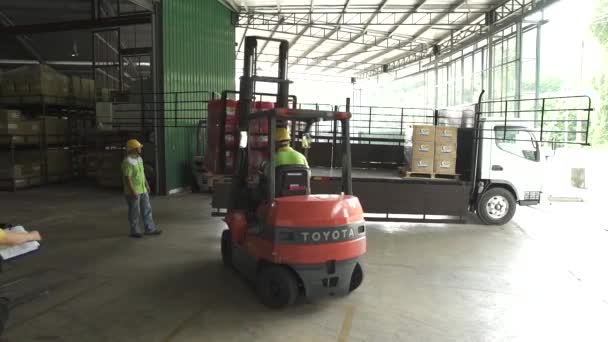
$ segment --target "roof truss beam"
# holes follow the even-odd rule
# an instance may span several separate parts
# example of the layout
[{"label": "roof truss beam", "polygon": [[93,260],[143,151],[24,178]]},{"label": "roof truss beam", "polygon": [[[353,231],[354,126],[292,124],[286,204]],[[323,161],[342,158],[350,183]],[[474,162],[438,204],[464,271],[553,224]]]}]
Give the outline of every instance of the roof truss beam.
[{"label": "roof truss beam", "polygon": [[[409,12],[404,14],[398,23],[389,30],[387,37],[380,41],[376,46],[380,46],[386,42],[387,44],[386,49],[393,51],[399,49],[400,46],[402,46],[399,42],[395,44],[389,44],[387,40],[400,26],[404,22],[410,18],[412,14],[419,10],[422,5],[427,1],[423,0],[414,8]],[[338,61],[334,62],[328,66],[328,68],[332,67],[337,66],[341,63],[348,61],[352,56],[347,56]],[[353,55],[357,55],[363,53],[370,48],[363,46],[356,50]],[[418,49],[418,51],[423,52],[425,51],[425,44],[419,44],[413,43],[417,46],[413,49]],[[412,43],[408,44],[404,44],[407,46],[413,44]]]},{"label": "roof truss beam", "polygon": [[[382,0],[373,15],[371,15],[367,21],[367,24],[363,26],[362,31],[347,41],[340,44],[327,53],[324,57],[333,56],[337,52],[341,50],[351,43],[352,41],[356,40],[362,36],[368,28],[371,23],[376,19],[378,15],[382,10],[388,0]],[[309,66],[308,70],[313,66]],[[319,63],[315,64],[316,65]]]},{"label": "roof truss beam", "polygon": [[[364,46],[368,48],[391,48],[406,51],[412,51],[406,42],[413,37],[398,36],[394,35],[389,37],[386,33],[369,30],[347,30],[344,28],[312,26],[304,22],[293,25],[282,24],[277,28],[276,32],[295,36],[290,46],[293,46],[300,38],[305,37],[316,38]],[[257,25],[254,30],[269,32],[274,32],[276,24],[270,23],[267,25]],[[427,44],[431,42],[423,39],[418,39],[410,43],[418,47],[422,44]],[[250,30],[255,28],[249,26]],[[246,26],[241,28],[248,28]]]},{"label": "roof truss beam", "polygon": [[[457,31],[449,32],[440,39],[437,44],[440,48],[441,54],[435,57],[430,47],[425,53],[417,55],[409,54],[404,54],[390,60],[385,60],[379,63],[381,67],[370,67],[363,72],[358,74],[360,77],[369,78],[388,71],[396,71],[427,58],[435,58],[440,59],[456,51],[461,50],[486,38],[487,39],[488,27],[477,29],[478,30],[464,29]],[[491,12],[495,13],[494,31],[501,31],[534,12],[546,7],[560,0],[507,0],[499,5]],[[487,19],[484,14],[483,19],[477,19],[485,21]],[[366,60],[367,63],[372,60]]]},{"label": "roof truss beam", "polygon": [[[485,26],[485,23],[473,23],[474,19],[485,14],[485,11],[473,10],[475,11],[468,11],[449,9],[444,11],[387,12],[385,11],[363,12],[323,12],[325,13],[311,12],[304,13],[298,12],[253,12],[243,13],[233,16],[233,23],[238,27],[242,27],[246,25],[251,15],[254,15],[254,20],[250,23],[254,28],[259,25],[265,25],[277,23],[282,17],[284,23],[288,25],[295,25],[302,22],[306,22],[310,25],[315,26],[348,26],[352,27],[357,26],[365,27],[372,26],[418,26],[451,27]],[[405,21],[403,18],[404,14],[409,14]]]},{"label": "roof truss beam", "polygon": [[[335,33],[341,28],[337,26],[331,30],[328,34],[323,34],[323,38],[319,39],[317,43],[308,48],[303,54],[296,59],[296,64],[301,60],[299,59],[304,58],[306,57],[312,52],[320,46]],[[347,9],[349,5],[350,0],[346,0],[342,8],[342,11],[339,17],[341,17],[345,14]],[[308,22],[310,23],[308,24],[312,26],[312,22]]]}]

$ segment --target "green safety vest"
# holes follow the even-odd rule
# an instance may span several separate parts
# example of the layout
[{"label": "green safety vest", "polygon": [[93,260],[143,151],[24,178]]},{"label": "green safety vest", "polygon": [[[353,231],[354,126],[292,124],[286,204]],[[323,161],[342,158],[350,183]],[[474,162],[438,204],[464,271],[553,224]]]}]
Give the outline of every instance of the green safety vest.
[{"label": "green safety vest", "polygon": [[299,152],[288,146],[280,148],[276,153],[275,158],[275,167],[287,165],[302,165],[308,167],[308,164],[305,156]]}]

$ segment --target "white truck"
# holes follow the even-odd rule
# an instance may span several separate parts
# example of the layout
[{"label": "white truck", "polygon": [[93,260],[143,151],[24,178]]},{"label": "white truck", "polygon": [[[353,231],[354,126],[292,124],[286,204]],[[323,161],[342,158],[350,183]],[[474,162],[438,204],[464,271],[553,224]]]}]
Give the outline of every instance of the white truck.
[{"label": "white truck", "polygon": [[[356,137],[351,137],[353,168],[352,175],[353,191],[360,199],[369,221],[446,222],[463,222],[472,214],[476,214],[483,223],[490,225],[503,225],[510,221],[515,213],[517,205],[534,205],[540,203],[541,197],[545,156],[540,142],[551,142],[536,135],[543,136],[543,127],[555,127],[545,121],[543,109],[537,122],[513,119],[508,120],[504,117],[484,118],[477,104],[473,127],[459,129],[458,138],[457,172],[461,177],[451,179],[433,178],[401,177],[393,168],[371,167],[355,167],[364,163],[377,166],[387,161],[393,161],[403,153],[403,148],[391,142],[385,144],[366,141],[358,143]],[[331,152],[333,161],[328,163],[327,150],[334,150],[332,145],[340,141],[327,139],[313,145],[309,152],[309,163],[313,166],[311,184],[313,193],[330,193],[340,188],[340,172],[333,171],[333,166],[341,162]],[[591,109],[590,104],[580,110],[587,116],[584,131],[573,131],[585,137],[583,144],[587,142],[589,113]],[[570,134],[569,123],[565,123],[562,134]],[[545,136],[555,136],[556,130],[545,132]],[[333,164],[331,169],[327,164]],[[576,122],[585,120],[571,120]]]}]

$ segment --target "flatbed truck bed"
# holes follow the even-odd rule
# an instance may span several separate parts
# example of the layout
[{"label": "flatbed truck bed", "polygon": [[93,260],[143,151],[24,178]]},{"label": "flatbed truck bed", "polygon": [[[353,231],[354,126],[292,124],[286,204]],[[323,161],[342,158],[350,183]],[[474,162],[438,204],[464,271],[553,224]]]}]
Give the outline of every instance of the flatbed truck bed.
[{"label": "flatbed truck bed", "polygon": [[[397,170],[385,169],[352,169],[353,190],[359,198],[366,212],[366,219],[371,221],[375,220],[380,221],[435,222],[462,222],[468,217],[471,188],[470,182],[454,179],[411,177],[401,177]],[[313,194],[322,194],[339,193],[341,178],[341,169],[335,168],[312,167],[311,189]]]}]

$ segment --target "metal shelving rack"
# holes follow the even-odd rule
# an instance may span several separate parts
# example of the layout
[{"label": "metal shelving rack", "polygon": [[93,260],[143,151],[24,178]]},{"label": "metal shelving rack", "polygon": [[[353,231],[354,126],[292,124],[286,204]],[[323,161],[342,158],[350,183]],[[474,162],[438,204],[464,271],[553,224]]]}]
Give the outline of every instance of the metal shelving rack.
[{"label": "metal shelving rack", "polygon": [[[0,147],[6,147],[9,153],[9,169],[13,170],[16,163],[16,152],[37,149],[40,154],[40,173],[39,177],[18,178],[14,177],[0,179],[0,190],[16,191],[18,189],[50,183],[62,182],[83,174],[78,158],[90,145],[87,129],[89,125],[93,127],[95,120],[95,112],[92,104],[72,97],[40,96],[26,95],[28,96],[0,96],[0,106],[18,110],[34,119],[40,119],[40,132],[36,135],[0,135]],[[48,164],[47,153],[49,149],[70,149],[72,174],[60,175],[49,175],[48,170]],[[45,122],[41,117],[67,118],[68,128],[66,134],[52,135],[47,134]],[[51,137],[56,137],[51,141],[46,139]]]}]

